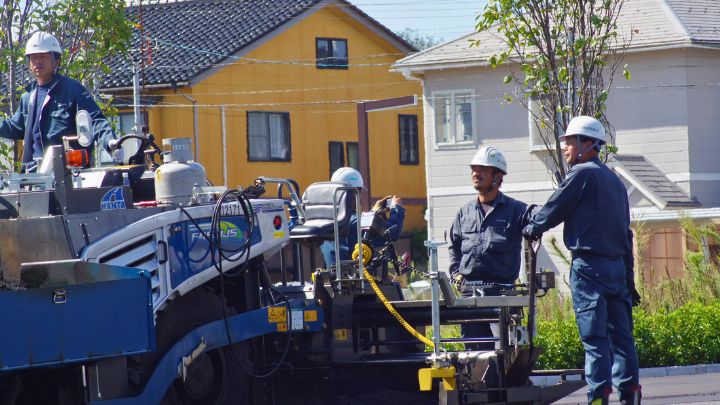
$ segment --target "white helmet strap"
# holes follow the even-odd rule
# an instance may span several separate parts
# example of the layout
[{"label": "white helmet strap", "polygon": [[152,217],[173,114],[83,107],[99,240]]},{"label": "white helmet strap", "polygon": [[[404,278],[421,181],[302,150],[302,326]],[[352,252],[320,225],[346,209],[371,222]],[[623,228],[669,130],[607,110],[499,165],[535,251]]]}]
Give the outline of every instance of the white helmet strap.
[{"label": "white helmet strap", "polygon": [[583,142],[587,140],[592,140],[592,138],[585,137],[578,134],[577,139],[578,149],[579,151],[576,157],[577,163],[580,163],[584,154],[589,151],[600,146],[600,141],[596,139],[586,150],[583,146]]},{"label": "white helmet strap", "polygon": [[494,189],[498,187],[498,173],[501,172],[499,169],[493,167],[493,171],[492,178],[493,176],[493,181],[484,192],[485,193],[491,193]]}]

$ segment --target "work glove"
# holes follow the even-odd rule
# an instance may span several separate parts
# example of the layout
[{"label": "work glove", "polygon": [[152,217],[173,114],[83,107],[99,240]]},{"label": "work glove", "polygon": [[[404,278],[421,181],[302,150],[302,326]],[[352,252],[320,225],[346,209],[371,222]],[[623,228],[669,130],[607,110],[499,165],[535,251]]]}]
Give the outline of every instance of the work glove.
[{"label": "work glove", "polygon": [[638,291],[637,291],[634,279],[634,271],[630,271],[626,273],[626,283],[629,291],[631,295],[631,300],[633,308],[640,305],[641,301],[641,297]]},{"label": "work glove", "polygon": [[462,274],[458,273],[455,273],[451,275],[452,283],[456,285],[459,288],[457,289],[461,288],[464,278]]},{"label": "work glove", "polygon": [[523,228],[522,233],[523,237],[524,237],[529,240],[534,241],[539,240],[542,235],[542,233],[538,233],[536,234],[532,225],[528,225]]},{"label": "work glove", "polygon": [[112,151],[112,153],[113,161],[117,163],[122,164],[124,159],[124,153],[122,148],[119,148]]}]

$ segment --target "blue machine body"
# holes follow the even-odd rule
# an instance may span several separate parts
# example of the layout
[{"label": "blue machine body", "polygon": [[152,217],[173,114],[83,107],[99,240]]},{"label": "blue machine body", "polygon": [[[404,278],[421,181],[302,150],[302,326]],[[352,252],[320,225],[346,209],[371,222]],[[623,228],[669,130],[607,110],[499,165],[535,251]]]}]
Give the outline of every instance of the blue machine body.
[{"label": "blue machine body", "polygon": [[[209,218],[197,220],[200,230],[192,221],[185,221],[171,225],[173,232],[168,238],[169,258],[173,270],[170,275],[171,285],[174,289],[186,280],[207,269],[213,267],[212,248],[211,244],[203,234],[210,236],[211,228],[211,222]],[[225,256],[232,256],[240,252],[249,235],[248,224],[244,216],[227,216],[220,221],[220,230],[221,246]],[[260,229],[256,227],[250,238],[251,246],[257,245],[262,241]],[[219,260],[216,252],[215,260]]]},{"label": "blue machine body", "polygon": [[[261,308],[244,313],[227,317],[227,328],[223,319],[200,326],[186,335],[170,348],[156,366],[155,371],[146,384],[144,389],[138,396],[134,397],[91,401],[95,405],[105,404],[112,405],[154,404],[160,402],[169,386],[178,376],[178,371],[181,367],[183,357],[194,351],[198,347],[202,345],[205,352],[257,337],[274,333],[309,333],[322,331],[324,315],[321,307],[313,301],[291,299],[289,302]],[[231,342],[227,341],[229,333]]]},{"label": "blue machine body", "polygon": [[150,280],[147,272],[137,269],[93,263],[69,261],[66,266],[55,264],[55,271],[50,274],[42,268],[31,269],[24,278],[35,284],[24,290],[0,292],[0,325],[11,328],[0,333],[0,371],[10,371],[37,367],[69,364],[119,356],[144,353],[155,350],[155,339]]}]

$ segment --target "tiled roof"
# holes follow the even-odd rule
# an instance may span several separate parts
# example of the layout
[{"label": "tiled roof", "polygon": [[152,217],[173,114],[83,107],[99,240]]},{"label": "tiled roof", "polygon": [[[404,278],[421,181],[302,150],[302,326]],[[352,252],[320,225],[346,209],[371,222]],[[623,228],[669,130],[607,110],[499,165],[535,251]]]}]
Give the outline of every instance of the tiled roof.
[{"label": "tiled roof", "polygon": [[703,43],[704,42],[716,43],[720,42],[720,1],[716,0],[665,0],[676,16],[684,26],[693,42]]},{"label": "tiled roof", "polygon": [[[720,0],[627,0],[622,9],[618,22],[618,37],[626,41],[632,33],[631,49],[646,49],[676,45],[708,45],[720,47]],[[393,68],[408,68],[421,70],[425,68],[471,65],[485,65],[490,57],[505,47],[495,30],[491,29],[478,33],[472,33],[457,39],[409,56],[397,62]],[[470,40],[480,40],[480,47],[469,47]]]},{"label": "tiled roof", "polygon": [[[241,49],[268,34],[322,0],[195,0],[162,3],[142,6],[142,22],[139,15],[141,9],[137,6],[126,8],[126,15],[133,21],[141,23],[151,49],[152,64],[144,68],[143,85],[179,83],[185,82],[226,59]],[[132,87],[132,62],[129,58],[115,57],[110,61],[111,73],[104,78],[102,88]],[[134,32],[131,49],[140,49],[138,30]]]},{"label": "tiled roof", "polygon": [[[140,6],[126,7],[126,14],[130,20],[142,25],[145,36],[149,39],[146,43],[151,49],[152,64],[144,64],[142,82],[144,86],[158,84],[176,84],[189,82],[198,75],[219,64],[234,62],[233,55],[247,46],[278,29],[308,9],[315,10],[330,4],[336,4],[343,10],[355,16],[397,45],[405,52],[416,51],[411,45],[384,26],[345,0],[176,0],[142,6],[142,22],[140,16]],[[110,61],[111,73],[104,78],[101,88],[108,89],[128,87],[132,86],[133,69],[131,60],[126,57],[115,57]],[[140,49],[139,32],[135,30],[131,49]]]},{"label": "tiled roof", "polygon": [[639,191],[648,196],[655,204],[659,204],[661,209],[666,208],[695,207],[701,206],[696,200],[689,197],[688,194],[666,176],[661,170],[651,163],[641,155],[613,155],[609,162],[609,166],[616,169],[616,172],[636,186]]}]

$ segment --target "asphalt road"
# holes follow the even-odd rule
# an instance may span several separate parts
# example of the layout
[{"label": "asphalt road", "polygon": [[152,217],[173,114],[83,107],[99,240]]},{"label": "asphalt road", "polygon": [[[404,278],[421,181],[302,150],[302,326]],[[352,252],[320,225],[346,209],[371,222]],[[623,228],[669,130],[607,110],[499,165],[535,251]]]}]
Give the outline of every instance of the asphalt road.
[{"label": "asphalt road", "polygon": [[[705,374],[641,378],[641,382],[643,394],[642,403],[646,405],[655,404],[720,404],[720,373],[709,373]],[[556,404],[587,404],[586,387],[585,387],[555,403]],[[610,404],[619,404],[615,392],[611,398]]]}]

